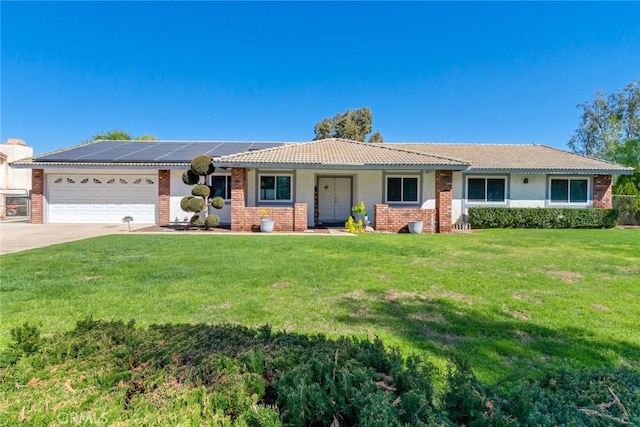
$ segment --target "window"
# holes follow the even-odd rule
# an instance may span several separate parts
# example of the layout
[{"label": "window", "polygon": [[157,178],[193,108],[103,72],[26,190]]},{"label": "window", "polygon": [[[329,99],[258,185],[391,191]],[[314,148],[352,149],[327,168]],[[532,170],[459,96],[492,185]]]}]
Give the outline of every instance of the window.
[{"label": "window", "polygon": [[467,178],[467,200],[473,202],[496,202],[503,203],[506,199],[506,178]]},{"label": "window", "polygon": [[418,202],[418,177],[387,177],[387,199],[386,197],[387,202]]},{"label": "window", "polygon": [[551,179],[550,188],[550,199],[552,203],[588,203],[588,180],[583,178],[579,179],[572,179],[568,178],[566,179]]},{"label": "window", "polygon": [[212,175],[212,185],[214,192],[210,197],[221,197],[227,200],[231,199],[231,175]]},{"label": "window", "polygon": [[260,190],[259,199],[262,201],[291,201],[291,183],[292,179],[291,175],[260,175]]}]

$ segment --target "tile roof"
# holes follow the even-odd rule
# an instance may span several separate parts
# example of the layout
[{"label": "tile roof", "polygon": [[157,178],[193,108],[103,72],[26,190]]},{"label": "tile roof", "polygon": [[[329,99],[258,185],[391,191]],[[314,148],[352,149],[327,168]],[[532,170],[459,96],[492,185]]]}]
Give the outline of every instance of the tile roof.
[{"label": "tile roof", "polygon": [[335,138],[331,138],[302,143],[287,144],[283,146],[250,152],[223,156],[214,162],[221,166],[239,166],[243,165],[270,166],[304,166],[324,168],[349,167],[382,167],[399,166],[425,169],[439,167],[458,170],[464,170],[469,166],[469,162],[463,160],[455,159],[442,155],[425,152],[418,152],[389,144],[375,144]]},{"label": "tile roof", "polygon": [[533,144],[468,144],[451,143],[447,144],[435,143],[388,143],[388,145],[402,149],[461,159],[471,162],[471,170],[538,171],[588,171],[616,173],[630,173],[633,169],[615,163],[576,154],[543,145]]}]

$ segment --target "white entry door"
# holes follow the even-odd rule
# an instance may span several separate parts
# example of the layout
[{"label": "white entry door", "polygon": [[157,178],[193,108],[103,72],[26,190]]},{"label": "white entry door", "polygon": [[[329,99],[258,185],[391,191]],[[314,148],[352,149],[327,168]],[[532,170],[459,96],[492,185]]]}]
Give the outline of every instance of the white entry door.
[{"label": "white entry door", "polygon": [[351,209],[352,197],[351,193],[352,189],[352,179],[349,177],[323,177],[318,179],[318,221],[322,223],[342,223],[346,221],[351,213]]},{"label": "white entry door", "polygon": [[155,223],[157,206],[158,190],[158,180],[156,175],[72,175],[49,175],[47,192],[48,204],[48,215],[47,222],[54,223],[121,223],[124,216],[132,216],[134,223]]}]

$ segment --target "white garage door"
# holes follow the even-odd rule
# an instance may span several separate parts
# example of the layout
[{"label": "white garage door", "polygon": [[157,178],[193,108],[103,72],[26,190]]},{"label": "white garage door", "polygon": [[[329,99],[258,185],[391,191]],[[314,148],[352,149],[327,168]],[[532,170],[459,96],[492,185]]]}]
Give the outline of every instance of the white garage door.
[{"label": "white garage door", "polygon": [[157,175],[99,175],[49,175],[48,180],[48,222],[53,223],[121,223],[124,216],[133,216],[133,223],[156,223],[156,207],[158,195],[158,183]]}]

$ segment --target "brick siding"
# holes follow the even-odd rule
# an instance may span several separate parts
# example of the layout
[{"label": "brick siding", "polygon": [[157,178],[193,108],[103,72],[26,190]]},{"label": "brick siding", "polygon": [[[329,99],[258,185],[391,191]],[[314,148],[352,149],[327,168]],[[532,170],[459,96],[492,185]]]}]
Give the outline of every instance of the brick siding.
[{"label": "brick siding", "polygon": [[166,225],[170,223],[170,170],[158,170],[158,225]]},{"label": "brick siding", "polygon": [[452,171],[444,171],[440,170],[435,172],[436,178],[436,213],[437,217],[436,229],[438,233],[450,233],[452,230],[452,185],[453,175]]},{"label": "brick siding", "polygon": [[407,208],[393,208],[386,204],[374,204],[375,226],[376,231],[393,232],[399,233],[408,232],[408,223],[411,221],[423,221],[423,233],[433,233],[437,231],[435,225],[436,211],[433,209]]},{"label": "brick siding", "polygon": [[601,208],[612,209],[612,175],[594,175],[593,180],[593,208]]},{"label": "brick siding", "polygon": [[243,168],[232,168],[231,173],[231,231],[259,231],[259,224],[262,209],[267,209],[266,217],[274,219],[274,231],[286,232],[297,231],[303,231],[307,229],[307,204],[303,203],[297,203],[293,206],[281,207],[246,207],[246,170]]},{"label": "brick siding", "polygon": [[44,173],[43,169],[32,169],[32,179],[31,202],[31,224],[43,224],[44,220],[44,200],[43,196],[44,182]]}]

